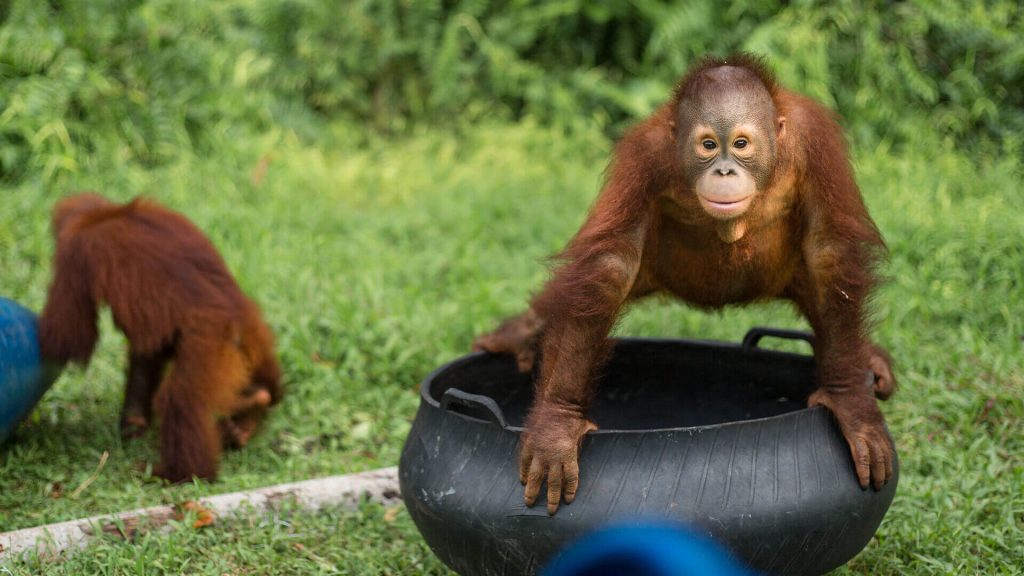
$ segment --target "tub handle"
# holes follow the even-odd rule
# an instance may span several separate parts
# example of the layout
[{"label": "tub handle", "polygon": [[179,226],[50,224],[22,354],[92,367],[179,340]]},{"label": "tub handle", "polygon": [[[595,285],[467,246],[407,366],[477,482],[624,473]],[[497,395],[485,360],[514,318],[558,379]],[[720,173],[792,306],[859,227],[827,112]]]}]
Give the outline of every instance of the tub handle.
[{"label": "tub handle", "polygon": [[753,327],[747,332],[742,341],[742,346],[746,348],[756,348],[761,339],[767,336],[790,340],[799,340],[804,341],[814,347],[815,343],[813,335],[809,332],[800,330],[785,329],[762,327]]},{"label": "tub handle", "polygon": [[472,417],[476,417],[475,413],[469,413],[452,407],[459,407],[472,409],[476,412],[485,412],[488,419],[504,428],[508,426],[502,410],[492,397],[469,393],[456,388],[448,388],[442,396],[440,404],[442,409]]},{"label": "tub handle", "polygon": [[[747,332],[742,341],[742,346],[746,348],[756,348],[760,340],[766,336],[792,340],[799,340],[804,341],[814,347],[814,336],[809,332],[797,330],[760,327],[754,327]],[[874,387],[876,375],[871,369],[866,370],[866,385],[870,388]]]}]

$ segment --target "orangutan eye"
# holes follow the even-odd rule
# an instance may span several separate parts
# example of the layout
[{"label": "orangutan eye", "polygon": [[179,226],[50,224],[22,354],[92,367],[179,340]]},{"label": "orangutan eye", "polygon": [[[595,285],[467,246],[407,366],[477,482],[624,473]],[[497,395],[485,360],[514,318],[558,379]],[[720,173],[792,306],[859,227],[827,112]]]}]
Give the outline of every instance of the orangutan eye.
[{"label": "orangutan eye", "polygon": [[746,147],[748,143],[747,139],[739,138],[741,139],[737,139],[734,143],[734,147],[738,149],[742,149]]},{"label": "orangutan eye", "polygon": [[714,150],[717,146],[717,145],[713,140],[709,139],[705,139],[702,143],[704,149],[709,150]]}]

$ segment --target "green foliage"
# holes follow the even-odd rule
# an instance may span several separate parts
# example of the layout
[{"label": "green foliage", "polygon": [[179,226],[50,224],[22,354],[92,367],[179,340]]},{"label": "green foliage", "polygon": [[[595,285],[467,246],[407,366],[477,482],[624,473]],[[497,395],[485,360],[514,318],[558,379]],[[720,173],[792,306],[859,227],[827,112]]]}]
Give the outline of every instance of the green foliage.
[{"label": "green foliage", "polygon": [[171,0],[144,2],[121,0],[53,2],[14,0],[8,7],[0,33],[0,166],[0,174],[8,178],[40,173],[46,181],[60,173],[76,173],[84,163],[128,158],[145,165],[155,165],[223,136],[235,129],[259,128],[269,123],[268,94],[247,89],[253,79],[238,40],[229,24],[231,12],[212,3],[199,10]]},{"label": "green foliage", "polygon": [[806,0],[793,3],[756,31],[743,47],[766,55],[778,67],[781,79],[836,107],[855,129],[857,138],[885,138],[908,143],[930,142],[929,132],[952,140],[997,141],[1013,151],[1020,151],[1024,126],[1024,45],[1019,41],[1024,30],[1024,17],[1015,1],[963,2],[952,0],[925,0],[891,3],[847,0],[825,3]]},{"label": "green foliage", "polygon": [[456,127],[488,118],[530,116],[562,127],[595,124],[615,132],[662,101],[679,74],[700,54],[749,50],[767,55],[784,82],[839,109],[858,140],[922,143],[942,140],[992,142],[1012,153],[1021,151],[1024,128],[1024,49],[1021,12],[1015,0],[963,3],[952,0],[916,0],[911,2],[746,0],[725,6],[713,0],[672,1],[420,0],[415,1],[233,0],[210,2],[163,0],[8,0],[0,4],[0,177],[10,180],[36,174],[49,181],[83,170],[83,163],[110,163],[122,158],[152,166],[191,151],[205,152],[227,141],[279,128],[307,137],[324,117],[346,117],[387,132],[404,131],[415,121]]}]

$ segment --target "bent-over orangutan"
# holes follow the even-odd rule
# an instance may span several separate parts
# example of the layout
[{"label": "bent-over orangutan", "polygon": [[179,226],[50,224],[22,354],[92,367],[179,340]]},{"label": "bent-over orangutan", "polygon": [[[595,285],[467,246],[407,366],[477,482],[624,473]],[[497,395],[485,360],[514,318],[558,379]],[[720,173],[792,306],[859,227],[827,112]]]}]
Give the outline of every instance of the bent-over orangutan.
[{"label": "bent-over orangutan", "polygon": [[[739,55],[725,59],[705,57],[681,79],[671,99],[621,140],[615,148],[603,189],[584,224],[560,255],[560,265],[526,312],[476,340],[474,348],[516,355],[520,369],[526,372],[539,359],[535,399],[528,416],[520,453],[520,478],[525,486],[525,503],[532,506],[546,477],[548,512],[554,514],[562,498],[572,503],[579,483],[578,449],[584,433],[597,427],[585,417],[597,376],[609,350],[608,335],[626,302],[661,292],[708,310],[773,298],[790,299],[809,322],[815,335],[818,387],[808,402],[831,410],[848,442],[860,485],[879,488],[892,476],[893,448],[874,395],[886,398],[895,387],[888,354],[869,340],[866,305],[876,281],[875,266],[884,251],[884,243],[866,208],[854,179],[841,128],[827,110],[814,101],[780,87],[759,57]],[[869,369],[876,374],[874,390],[864,382]]]},{"label": "bent-over orangutan", "polygon": [[154,407],[159,420],[161,463],[153,473],[174,482],[215,476],[222,447],[244,447],[268,410],[282,398],[281,373],[274,351],[273,337],[256,304],[242,292],[211,242],[188,219],[149,200],[137,199],[121,206],[91,192],[62,199],[54,208],[52,222],[56,245],[53,276],[46,305],[38,320],[42,357],[55,362],[88,364],[98,337],[98,308],[105,303],[110,309],[115,325],[125,334],[129,345],[129,362],[124,403],[120,424],[123,438],[141,435],[150,424]]}]

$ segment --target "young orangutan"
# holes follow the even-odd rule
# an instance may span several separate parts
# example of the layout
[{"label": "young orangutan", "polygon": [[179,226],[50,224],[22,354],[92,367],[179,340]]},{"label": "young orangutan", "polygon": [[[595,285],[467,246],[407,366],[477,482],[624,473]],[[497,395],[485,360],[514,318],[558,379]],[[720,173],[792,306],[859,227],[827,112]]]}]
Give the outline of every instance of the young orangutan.
[{"label": "young orangutan", "polygon": [[887,398],[895,385],[888,354],[869,340],[866,304],[876,283],[875,266],[884,249],[882,238],[866,210],[850,166],[842,132],[831,113],[812,100],[780,87],[760,59],[742,54],[726,59],[706,57],[682,78],[672,98],[616,145],[605,185],[585,223],[560,256],[561,264],[526,312],[476,340],[475,348],[516,355],[521,370],[529,370],[536,354],[540,364],[536,393],[521,448],[520,471],[527,505],[533,504],[546,477],[548,512],[555,513],[562,498],[572,503],[579,483],[578,448],[584,434],[596,426],[585,417],[598,372],[609,350],[607,337],[625,303],[653,294],[666,293],[708,310],[773,298],[792,300],[814,330],[818,388],[808,402],[832,410],[849,445],[860,485],[879,488],[892,476],[893,448],[871,388],[865,385],[866,369],[875,371],[875,395]]},{"label": "young orangutan", "polygon": [[125,334],[129,343],[129,362],[124,403],[120,425],[123,438],[140,436],[151,423],[153,408],[160,421],[160,449],[162,462],[153,473],[174,482],[215,477],[222,447],[244,447],[269,409],[282,398],[281,373],[274,352],[273,337],[257,306],[241,291],[215,248],[198,228],[181,215],[150,201],[139,198],[121,206],[91,192],[62,199],[53,209],[52,226],[56,242],[53,278],[39,324],[41,354],[50,361],[88,364],[98,337],[98,308],[104,303],[110,308],[115,325]]}]

